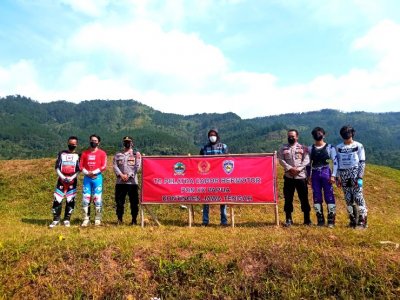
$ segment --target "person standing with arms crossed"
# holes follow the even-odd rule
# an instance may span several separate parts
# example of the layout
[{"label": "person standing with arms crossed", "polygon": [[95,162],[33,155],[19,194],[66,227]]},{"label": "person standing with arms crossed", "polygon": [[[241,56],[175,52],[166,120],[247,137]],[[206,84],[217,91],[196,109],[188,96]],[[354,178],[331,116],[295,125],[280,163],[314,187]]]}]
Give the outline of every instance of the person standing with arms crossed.
[{"label": "person standing with arms crossed", "polygon": [[119,224],[123,224],[123,219],[125,199],[127,194],[129,198],[131,214],[132,218],[131,225],[137,225],[138,206],[139,202],[138,191],[138,179],[137,174],[141,168],[141,154],[137,151],[133,151],[133,138],[129,136],[125,136],[123,139],[123,150],[115,155],[113,159],[113,168],[117,178],[115,189],[116,212]]},{"label": "person standing with arms crossed", "polygon": [[286,216],[285,226],[290,227],[293,223],[292,217],[293,207],[293,199],[295,190],[297,190],[301,205],[301,209],[304,215],[304,225],[312,225],[310,218],[310,210],[311,210],[308,198],[308,192],[306,168],[310,161],[307,147],[298,143],[298,131],[295,129],[290,129],[287,133],[288,144],[283,144],[278,153],[279,162],[284,169],[284,184],[283,191],[285,200],[284,209]]},{"label": "person standing with arms crossed", "polygon": [[[208,133],[208,138],[209,142],[200,149],[200,155],[213,155],[228,154],[228,149],[227,145],[220,142],[220,138],[217,129],[211,129]],[[203,204],[203,209],[202,226],[208,226],[209,222],[209,212],[210,204]],[[220,205],[220,213],[221,221],[220,226],[227,226],[227,205]]]},{"label": "person standing with arms crossed", "polygon": [[80,169],[84,175],[83,186],[83,197],[82,201],[83,221],[81,226],[85,227],[90,224],[90,205],[92,196],[95,208],[95,226],[101,225],[102,213],[102,205],[103,179],[102,172],[105,171],[107,163],[107,156],[105,151],[98,148],[101,141],[100,136],[93,134],[89,137],[90,141],[90,147],[82,153],[80,163]]}]

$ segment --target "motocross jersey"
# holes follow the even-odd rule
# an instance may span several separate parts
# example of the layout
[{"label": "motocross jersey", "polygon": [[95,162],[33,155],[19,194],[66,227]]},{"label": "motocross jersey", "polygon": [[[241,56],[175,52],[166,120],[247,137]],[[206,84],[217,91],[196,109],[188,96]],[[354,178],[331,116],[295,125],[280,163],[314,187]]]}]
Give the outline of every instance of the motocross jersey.
[{"label": "motocross jersey", "polygon": [[58,153],[57,159],[55,164],[55,168],[57,172],[58,175],[63,179],[67,176],[72,176],[79,172],[79,164],[80,160],[79,155],[78,153],[70,152],[67,150],[63,150]]},{"label": "motocross jersey", "polygon": [[97,151],[92,151],[89,149],[83,152],[81,156],[80,164],[80,168],[85,175],[87,175],[90,171],[94,174],[98,174],[102,172],[106,169],[107,161],[107,157],[106,152],[100,149],[97,149]]},{"label": "motocross jersey", "polygon": [[353,141],[351,144],[347,145],[343,143],[337,145],[337,152],[339,167],[339,169],[348,169],[354,167],[359,166],[360,163],[364,163],[365,161],[365,151],[363,146],[360,142]]}]

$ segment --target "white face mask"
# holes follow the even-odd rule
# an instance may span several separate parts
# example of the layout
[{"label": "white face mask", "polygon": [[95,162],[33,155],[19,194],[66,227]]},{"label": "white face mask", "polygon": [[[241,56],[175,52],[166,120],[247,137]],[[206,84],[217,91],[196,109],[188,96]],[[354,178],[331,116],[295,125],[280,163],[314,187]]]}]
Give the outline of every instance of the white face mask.
[{"label": "white face mask", "polygon": [[217,140],[217,136],[210,136],[209,139],[211,143],[215,143]]}]

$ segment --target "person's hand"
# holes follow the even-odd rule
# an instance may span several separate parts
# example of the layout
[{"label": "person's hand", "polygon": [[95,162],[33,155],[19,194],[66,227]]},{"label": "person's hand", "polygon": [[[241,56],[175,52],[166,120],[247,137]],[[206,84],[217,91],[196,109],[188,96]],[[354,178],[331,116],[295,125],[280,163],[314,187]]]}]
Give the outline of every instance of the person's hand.
[{"label": "person's hand", "polygon": [[70,183],[71,182],[70,177],[65,177],[63,180],[64,183]]},{"label": "person's hand", "polygon": [[93,179],[96,179],[97,177],[97,175],[90,171],[88,174],[89,177]]},{"label": "person's hand", "polygon": [[124,182],[128,181],[129,177],[127,174],[121,174],[120,176],[123,182],[124,180]]},{"label": "person's hand", "polygon": [[338,177],[336,183],[337,187],[342,187],[342,182],[340,177]]},{"label": "person's hand", "polygon": [[294,177],[298,175],[300,172],[301,171],[297,170],[297,168],[293,167],[295,168],[292,168],[289,170],[289,174]]},{"label": "person's hand", "polygon": [[335,183],[335,178],[336,177],[332,176],[330,178],[330,183],[333,184]]},{"label": "person's hand", "polygon": [[311,177],[308,177],[307,180],[307,184],[310,185],[311,185],[312,181],[311,182]]}]

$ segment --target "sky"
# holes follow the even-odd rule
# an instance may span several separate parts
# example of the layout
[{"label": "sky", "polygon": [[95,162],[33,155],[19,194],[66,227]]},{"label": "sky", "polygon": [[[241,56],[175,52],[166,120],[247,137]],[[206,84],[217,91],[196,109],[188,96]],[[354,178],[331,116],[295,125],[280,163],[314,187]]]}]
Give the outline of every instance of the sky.
[{"label": "sky", "polygon": [[346,111],[388,112],[400,111],[400,0],[147,0],[0,0],[0,97],[11,95],[24,95],[40,102],[63,100],[77,103],[84,100],[101,99],[107,100],[133,99],[163,112],[182,114],[234,112],[244,119],[280,114],[313,111],[328,108]]}]

